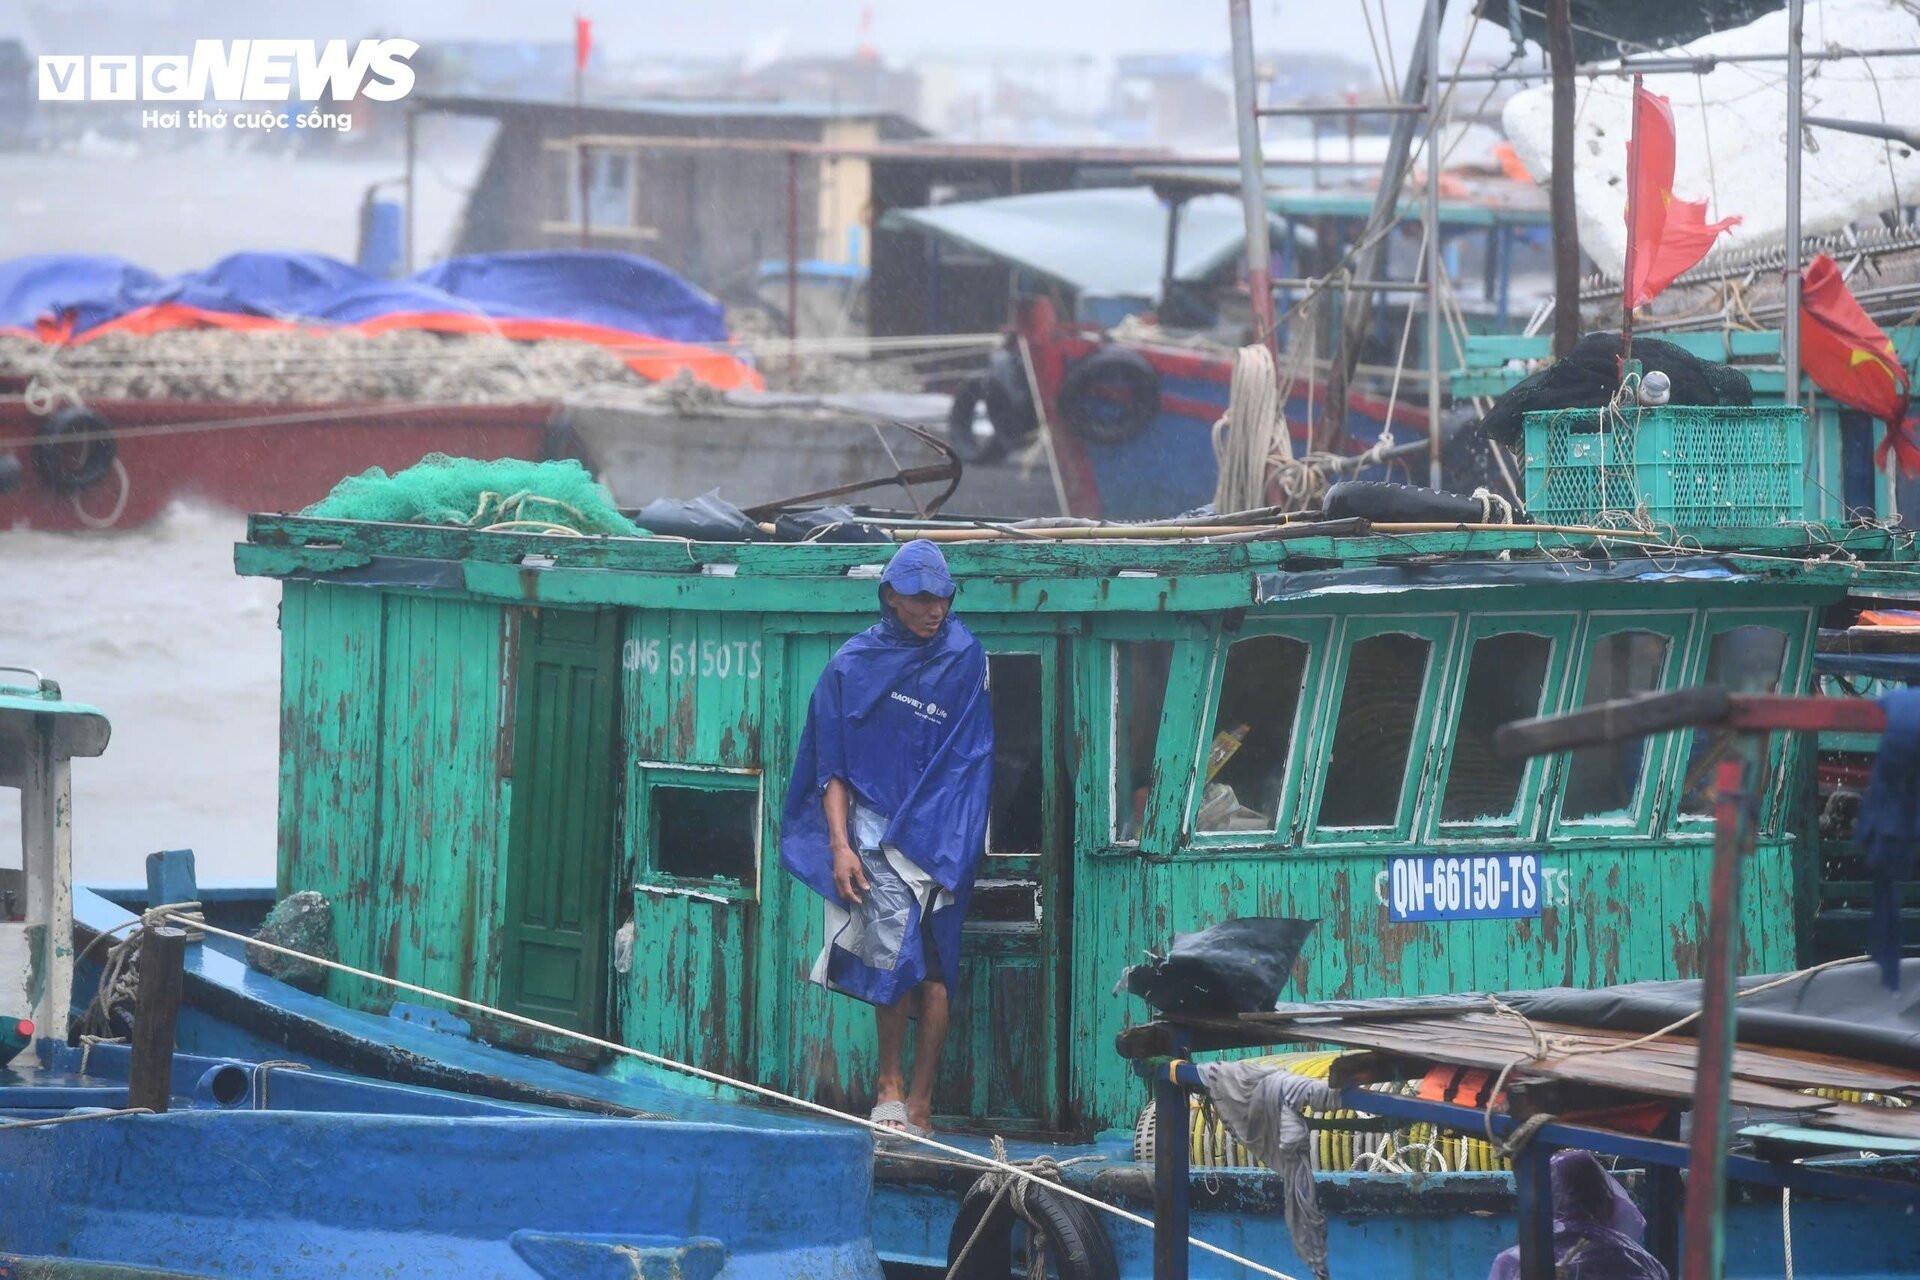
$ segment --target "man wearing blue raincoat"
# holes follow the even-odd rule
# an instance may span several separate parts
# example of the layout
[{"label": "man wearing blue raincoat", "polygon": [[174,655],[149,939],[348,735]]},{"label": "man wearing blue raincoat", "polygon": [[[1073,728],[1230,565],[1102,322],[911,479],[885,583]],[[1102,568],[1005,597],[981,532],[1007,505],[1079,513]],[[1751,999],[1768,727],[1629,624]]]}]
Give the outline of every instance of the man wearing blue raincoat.
[{"label": "man wearing blue raincoat", "polygon": [[[881,620],[840,647],[814,689],[782,816],[781,865],[824,899],[827,941],[811,973],[813,982],[875,1004],[880,1052],[874,1121],[923,1136],[931,1132],[932,1093],[958,967],[962,924],[984,849],[991,788],[993,736],[985,653],[951,609],[957,587],[937,546],[923,539],[902,545],[881,576]],[[917,1016],[919,1027],[911,1085],[901,1069],[908,1021]]]}]

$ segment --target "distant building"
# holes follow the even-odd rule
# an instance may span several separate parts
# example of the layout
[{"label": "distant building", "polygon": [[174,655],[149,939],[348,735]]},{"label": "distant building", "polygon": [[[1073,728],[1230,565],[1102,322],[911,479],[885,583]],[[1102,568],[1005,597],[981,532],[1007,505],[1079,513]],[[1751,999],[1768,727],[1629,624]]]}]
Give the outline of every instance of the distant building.
[{"label": "distant building", "polygon": [[[651,257],[721,297],[750,294],[763,260],[786,257],[789,230],[788,195],[791,171],[799,259],[865,265],[870,246],[866,231],[873,179],[862,149],[924,137],[926,131],[897,113],[776,101],[655,98],[589,102],[579,110],[568,100],[426,95],[414,99],[414,112],[491,119],[499,124],[492,149],[471,192],[452,250],[457,253],[572,247],[622,248]],[[581,175],[583,153],[586,173],[584,220]]]},{"label": "distant building", "polygon": [[738,77],[737,87],[750,94],[792,101],[827,102],[848,109],[872,110],[912,118],[917,112],[921,78],[913,71],[888,67],[876,58],[819,56],[786,58],[755,69]]}]

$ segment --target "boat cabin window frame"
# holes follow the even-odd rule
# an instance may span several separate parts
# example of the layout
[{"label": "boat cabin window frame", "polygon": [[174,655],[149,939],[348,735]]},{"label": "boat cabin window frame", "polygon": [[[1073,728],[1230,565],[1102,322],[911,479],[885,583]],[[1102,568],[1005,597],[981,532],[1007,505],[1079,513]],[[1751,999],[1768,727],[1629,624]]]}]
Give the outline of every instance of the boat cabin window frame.
[{"label": "boat cabin window frame", "polygon": [[[759,901],[766,834],[766,809],[762,770],[661,761],[635,762],[629,782],[632,792],[628,812],[636,828],[628,835],[634,858],[633,889],[637,892],[727,899],[742,902]],[[721,793],[751,792],[754,810],[751,826],[753,844],[750,882],[726,876],[687,876],[660,869],[654,835],[655,827],[653,793],[661,789],[679,789]]]},{"label": "boat cabin window frame", "polygon": [[[1775,608],[1706,608],[1698,628],[1700,638],[1690,659],[1686,685],[1704,684],[1714,639],[1746,627],[1761,627],[1782,632],[1786,640],[1777,690],[1800,690],[1811,648],[1809,633],[1815,622],[1809,611]],[[1761,839],[1777,835],[1784,808],[1788,755],[1793,746],[1787,733],[1776,731],[1769,735],[1761,766],[1765,782],[1756,829]],[[1711,837],[1714,826],[1712,811],[1690,813],[1685,810],[1685,780],[1694,734],[1701,731],[1680,731],[1671,768],[1675,770],[1667,818],[1672,834]]]},{"label": "boat cabin window frame", "polygon": [[[1159,720],[1152,740],[1155,761],[1188,758],[1184,746],[1200,732],[1196,726],[1211,675],[1213,649],[1209,627],[1199,618],[1103,618],[1090,631],[1089,681],[1080,686],[1081,715],[1076,720],[1090,727],[1094,753],[1089,779],[1091,795],[1084,827],[1077,827],[1074,838],[1079,847],[1107,853],[1166,854],[1177,848],[1192,778],[1187,770],[1152,769],[1138,831],[1130,838],[1120,839],[1121,799],[1115,777],[1117,735],[1121,727],[1118,658],[1122,643],[1165,642],[1171,645],[1166,684]],[[1174,743],[1184,744],[1177,755],[1171,752]]]},{"label": "boat cabin window frame", "polygon": [[1448,821],[1443,818],[1446,793],[1451,780],[1474,655],[1480,642],[1498,636],[1520,634],[1544,637],[1550,644],[1537,716],[1560,714],[1568,698],[1582,616],[1577,610],[1464,615],[1465,626],[1456,647],[1445,700],[1445,716],[1436,735],[1440,757],[1418,827],[1422,843],[1483,842],[1489,839],[1535,840],[1547,816],[1561,761],[1559,756],[1536,756],[1526,761],[1518,786],[1515,808],[1501,818]]},{"label": "boat cabin window frame", "polygon": [[[1337,619],[1331,615],[1308,617],[1273,617],[1247,621],[1239,630],[1222,628],[1213,639],[1207,693],[1194,739],[1192,778],[1183,812],[1183,847],[1195,852],[1262,850],[1284,853],[1298,848],[1304,808],[1303,785],[1319,731],[1327,674],[1332,662],[1331,638]],[[1198,817],[1204,798],[1205,766],[1219,714],[1228,662],[1235,643],[1270,636],[1296,640],[1306,645],[1306,657],[1285,759],[1285,771],[1271,830],[1256,831],[1201,831]]]},{"label": "boat cabin window frame", "polygon": [[[1547,838],[1593,836],[1653,838],[1669,802],[1669,761],[1678,733],[1668,732],[1649,735],[1631,803],[1627,809],[1581,817],[1568,817],[1565,811],[1573,769],[1572,752],[1559,752],[1553,758],[1552,812],[1547,824]],[[1599,643],[1615,635],[1639,631],[1663,637],[1668,643],[1660,681],[1649,692],[1671,691],[1682,686],[1684,676],[1692,669],[1693,638],[1697,629],[1697,611],[1690,609],[1662,610],[1597,610],[1587,614],[1576,638],[1573,667],[1567,679],[1562,710],[1569,712],[1582,708]]]},{"label": "boat cabin window frame", "polygon": [[[1436,729],[1442,718],[1439,706],[1454,659],[1462,614],[1452,612],[1386,615],[1370,614],[1343,617],[1334,632],[1330,649],[1333,664],[1321,690],[1312,737],[1314,751],[1303,774],[1302,828],[1307,846],[1314,849],[1371,848],[1383,845],[1406,845],[1412,839],[1418,800],[1433,767]],[[1355,645],[1388,634],[1411,636],[1429,642],[1428,661],[1410,735],[1397,805],[1392,823],[1372,826],[1327,826],[1320,819],[1341,714],[1346,702],[1346,681]]]}]

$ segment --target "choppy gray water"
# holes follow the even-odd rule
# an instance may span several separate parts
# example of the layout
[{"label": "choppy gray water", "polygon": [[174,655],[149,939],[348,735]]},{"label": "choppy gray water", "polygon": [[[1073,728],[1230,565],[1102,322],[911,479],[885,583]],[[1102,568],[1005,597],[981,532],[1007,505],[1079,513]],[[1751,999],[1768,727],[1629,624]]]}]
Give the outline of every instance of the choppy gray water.
[{"label": "choppy gray water", "polygon": [[[225,511],[182,505],[148,527],[99,535],[0,531],[0,663],[30,666],[59,682],[66,697],[94,705],[111,720],[113,733],[105,756],[74,763],[75,876],[97,882],[144,880],[144,855],[164,848],[193,848],[203,881],[272,878],[275,856],[278,689],[277,582],[235,576],[233,544],[244,536],[244,517]],[[0,789],[0,865],[19,865],[17,793]]]}]

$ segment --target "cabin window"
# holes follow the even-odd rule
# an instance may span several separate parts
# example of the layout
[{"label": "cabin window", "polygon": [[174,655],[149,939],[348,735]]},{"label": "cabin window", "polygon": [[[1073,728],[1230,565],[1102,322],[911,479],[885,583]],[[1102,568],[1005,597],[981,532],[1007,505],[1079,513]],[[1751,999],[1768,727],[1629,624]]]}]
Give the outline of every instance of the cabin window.
[{"label": "cabin window", "polygon": [[[1783,677],[1788,646],[1788,634],[1776,627],[1747,624],[1714,634],[1710,640],[1702,684],[1720,685],[1737,692],[1777,693]],[[1692,734],[1680,804],[1681,814],[1706,815],[1712,812],[1714,766],[1726,756],[1736,739],[1728,730],[1695,730]]]},{"label": "cabin window", "polygon": [[[1644,737],[1572,750],[1562,801],[1562,817],[1573,821],[1634,812],[1644,772],[1649,739]],[[1601,635],[1591,650],[1581,707],[1656,691],[1663,685],[1672,647],[1671,637],[1649,630],[1631,629]]]},{"label": "cabin window", "polygon": [[1391,633],[1360,638],[1351,647],[1318,816],[1319,827],[1386,827],[1398,824],[1410,751],[1421,708],[1434,642],[1425,636]]},{"label": "cabin window", "polygon": [[1112,837],[1118,843],[1136,843],[1155,772],[1155,750],[1174,649],[1171,641],[1127,641],[1114,644],[1114,734],[1112,744]]},{"label": "cabin window", "polygon": [[691,787],[658,786],[652,790],[653,842],[656,869],[663,874],[686,879],[726,879],[744,883],[751,882],[756,862],[756,796],[741,790],[709,791]]},{"label": "cabin window", "polygon": [[761,824],[759,778],[752,772],[644,764],[637,773],[635,819],[646,840],[641,855],[641,880],[668,889],[681,882],[695,882],[731,896],[752,895],[757,889]]},{"label": "cabin window", "polygon": [[990,855],[1015,856],[1039,854],[1044,844],[1042,794],[1045,770],[1043,724],[1045,706],[1041,654],[1008,652],[988,654],[990,696],[994,730],[994,761],[987,848]]},{"label": "cabin window", "polygon": [[1503,759],[1493,748],[1494,734],[1502,724],[1539,715],[1543,708],[1553,643],[1550,637],[1532,633],[1514,632],[1483,636],[1471,651],[1442,806],[1441,822],[1452,824],[1500,822],[1511,818],[1516,811],[1527,761]]},{"label": "cabin window", "polygon": [[1194,830],[1204,833],[1272,832],[1277,824],[1309,654],[1306,642],[1290,636],[1264,635],[1238,639],[1229,648],[1215,720],[1203,763],[1203,790]]}]

